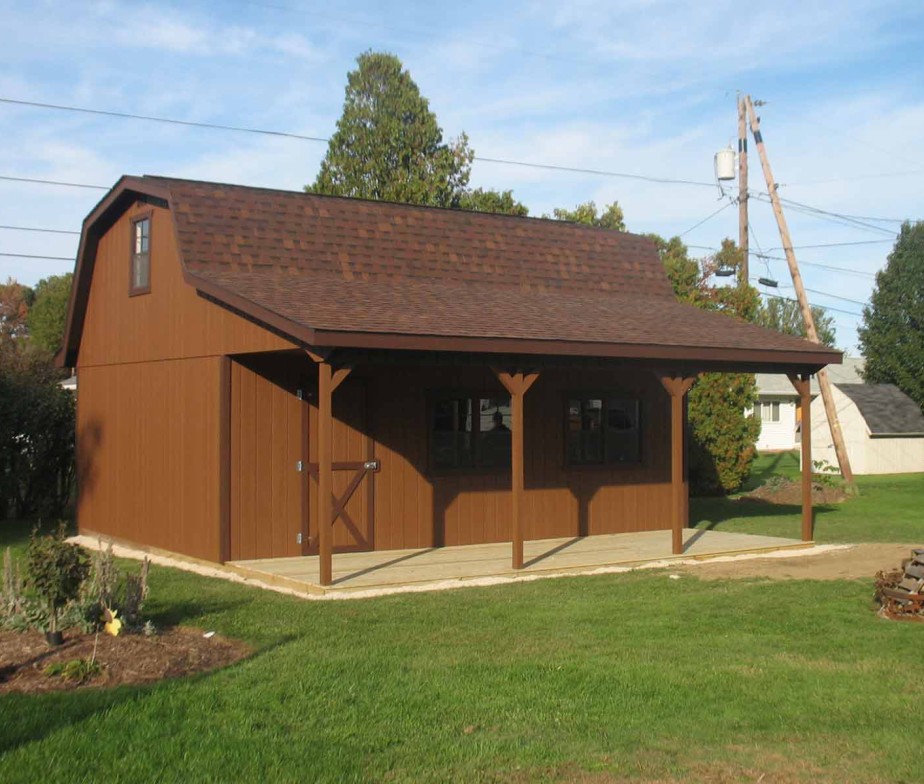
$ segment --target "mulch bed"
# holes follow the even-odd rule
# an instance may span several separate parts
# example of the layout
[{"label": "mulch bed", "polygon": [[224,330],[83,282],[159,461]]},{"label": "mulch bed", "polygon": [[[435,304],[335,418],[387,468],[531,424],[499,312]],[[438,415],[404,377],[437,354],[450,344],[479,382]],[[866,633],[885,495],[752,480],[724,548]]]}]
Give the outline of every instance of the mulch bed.
[{"label": "mulch bed", "polygon": [[80,683],[44,673],[49,665],[79,659],[89,659],[93,654],[95,635],[82,633],[75,629],[65,633],[65,643],[52,649],[39,632],[0,632],[0,692],[40,692],[90,687],[110,687],[128,684],[142,684],[204,672],[229,665],[250,655],[253,651],[243,643],[215,635],[207,639],[201,630],[177,627],[158,631],[156,635],[126,634],[114,637],[104,633],[99,634],[96,657],[102,668],[99,673]]},{"label": "mulch bed", "polygon": [[[739,502],[747,502],[752,501],[784,505],[800,505],[802,500],[801,481],[787,481],[778,484],[770,485],[765,485],[739,498]],[[848,495],[842,487],[819,484],[815,483],[812,487],[812,504],[823,504],[840,503],[848,499]]]}]

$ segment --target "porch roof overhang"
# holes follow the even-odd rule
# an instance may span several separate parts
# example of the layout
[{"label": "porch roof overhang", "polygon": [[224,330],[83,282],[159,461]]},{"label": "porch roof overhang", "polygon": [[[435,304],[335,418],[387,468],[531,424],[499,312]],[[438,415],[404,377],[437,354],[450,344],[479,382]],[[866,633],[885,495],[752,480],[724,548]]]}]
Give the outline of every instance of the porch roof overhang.
[{"label": "porch roof overhang", "polygon": [[187,280],[203,296],[305,346],[350,352],[415,354],[496,355],[538,366],[598,360],[623,360],[691,372],[702,371],[812,373],[841,359],[841,353],[805,340],[772,332],[723,314],[704,311],[676,301],[606,293],[580,296],[513,290],[501,291],[480,285],[454,286],[403,281],[399,283],[308,279],[286,272],[205,272],[187,273]]}]

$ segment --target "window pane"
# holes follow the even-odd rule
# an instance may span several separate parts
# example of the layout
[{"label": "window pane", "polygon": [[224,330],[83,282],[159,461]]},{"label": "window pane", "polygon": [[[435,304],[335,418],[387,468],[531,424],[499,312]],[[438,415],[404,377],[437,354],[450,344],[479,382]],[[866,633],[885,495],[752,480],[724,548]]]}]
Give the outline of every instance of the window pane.
[{"label": "window pane", "polygon": [[436,401],[433,410],[432,437],[432,462],[435,467],[446,468],[464,467],[473,465],[472,435],[473,423],[470,399],[460,398],[444,398]]},{"label": "window pane", "polygon": [[574,464],[591,464],[603,462],[603,399],[571,399],[568,401],[567,450],[568,462]]},{"label": "window pane", "polygon": [[144,289],[149,287],[150,274],[149,255],[137,255],[132,257],[132,285],[133,289]]},{"label": "window pane", "polygon": [[509,398],[478,398],[479,420],[479,442],[478,465],[488,468],[500,468],[509,467],[511,460],[511,411]]},{"label": "window pane", "polygon": [[638,401],[622,399],[608,399],[606,406],[606,463],[638,462],[639,456]]},{"label": "window pane", "polygon": [[776,422],[780,421],[780,402],[772,402],[772,408],[771,421]]},{"label": "window pane", "polygon": [[135,222],[135,233],[134,254],[141,254],[147,253],[149,249],[149,235],[150,223],[148,218]]}]

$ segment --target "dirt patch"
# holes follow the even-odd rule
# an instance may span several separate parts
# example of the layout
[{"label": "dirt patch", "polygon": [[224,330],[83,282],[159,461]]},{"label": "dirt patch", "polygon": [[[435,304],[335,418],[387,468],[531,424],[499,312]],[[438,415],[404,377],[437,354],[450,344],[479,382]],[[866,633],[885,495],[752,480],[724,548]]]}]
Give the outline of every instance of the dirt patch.
[{"label": "dirt patch", "polygon": [[846,549],[841,549],[819,554],[788,558],[784,557],[764,558],[712,563],[707,561],[694,565],[682,567],[682,571],[707,580],[747,578],[837,580],[844,579],[872,579],[879,571],[895,569],[903,559],[907,559],[912,548],[921,545],[899,544],[859,544]]},{"label": "dirt patch", "polygon": [[[800,505],[802,501],[802,491],[801,482],[787,480],[766,484],[747,494],[741,496],[737,499],[738,503],[759,502],[782,505]],[[816,483],[812,484],[812,498],[813,504],[833,504],[840,503],[848,499],[849,495],[842,487]]]},{"label": "dirt patch", "polygon": [[0,632],[0,692],[37,692],[146,683],[208,671],[229,665],[251,654],[251,649],[242,643],[215,635],[207,639],[200,630],[177,627],[161,631],[151,636],[128,634],[113,637],[104,633],[99,635],[95,659],[100,665],[99,671],[83,680],[76,681],[46,674],[46,669],[75,660],[89,660],[93,655],[94,635],[72,631],[66,634],[64,644],[54,648],[50,648],[40,632]]}]

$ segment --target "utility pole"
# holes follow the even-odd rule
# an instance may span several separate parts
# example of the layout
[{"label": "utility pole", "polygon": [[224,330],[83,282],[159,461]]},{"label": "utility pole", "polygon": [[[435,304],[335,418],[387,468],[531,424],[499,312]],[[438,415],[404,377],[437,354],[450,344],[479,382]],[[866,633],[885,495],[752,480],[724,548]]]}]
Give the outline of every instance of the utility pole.
[{"label": "utility pole", "polygon": [[744,96],[738,95],[738,163],[739,195],[738,199],[739,213],[739,237],[738,246],[742,254],[740,281],[742,285],[749,285],[749,235],[748,212],[748,174],[746,109]]},{"label": "utility pole", "polygon": [[[815,343],[820,343],[815,326],[814,321],[792,245],[792,241],[780,201],[760,129],[759,119],[756,115],[750,96],[745,95],[744,100],[751,129],[758,151],[772,206],[779,230],[788,265],[808,338]],[[833,399],[832,392],[826,369],[822,368],[817,374],[818,381],[840,469],[846,483],[851,490],[856,490],[855,483]]]}]

